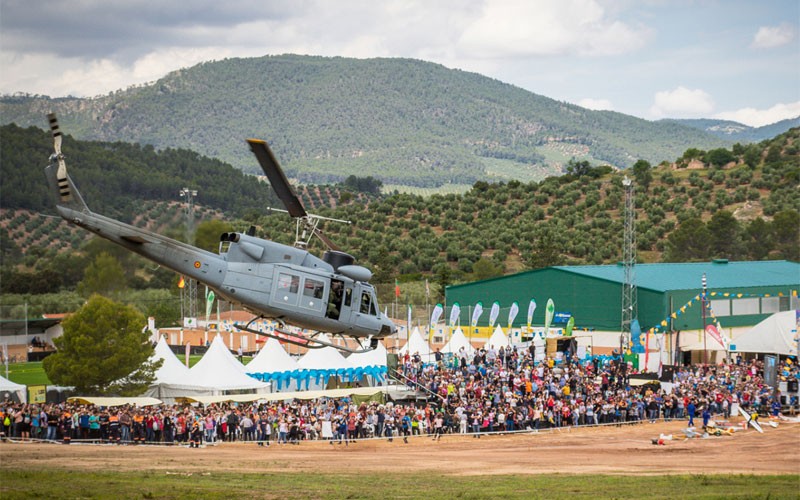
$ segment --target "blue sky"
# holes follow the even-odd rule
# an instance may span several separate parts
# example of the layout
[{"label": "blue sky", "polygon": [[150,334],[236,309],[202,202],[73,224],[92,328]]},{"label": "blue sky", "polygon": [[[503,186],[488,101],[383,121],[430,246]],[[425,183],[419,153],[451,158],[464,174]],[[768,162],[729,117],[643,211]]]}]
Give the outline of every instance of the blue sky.
[{"label": "blue sky", "polygon": [[608,109],[645,118],[723,118],[758,126],[800,115],[800,0],[505,0],[388,0],[230,0],[195,0],[191,3],[142,0],[85,0],[66,2],[58,0],[0,0],[0,93],[26,92],[58,96],[94,96],[158,79],[170,71],[209,60],[288,53],[352,57],[412,57],[482,74],[545,96],[595,109]]}]

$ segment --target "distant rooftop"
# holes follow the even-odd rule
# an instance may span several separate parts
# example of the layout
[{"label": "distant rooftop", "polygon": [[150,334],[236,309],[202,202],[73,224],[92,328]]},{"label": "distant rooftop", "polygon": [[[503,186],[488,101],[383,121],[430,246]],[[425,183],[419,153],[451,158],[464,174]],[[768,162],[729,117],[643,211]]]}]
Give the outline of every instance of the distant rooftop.
[{"label": "distant rooftop", "polygon": [[[658,291],[700,289],[702,276],[705,272],[709,290],[744,287],[781,286],[800,288],[800,263],[788,261],[747,261],[735,262],[722,259],[709,262],[636,264],[634,270],[636,287]],[[623,265],[567,266],[554,266],[553,268],[568,272],[620,283],[623,283]]]}]

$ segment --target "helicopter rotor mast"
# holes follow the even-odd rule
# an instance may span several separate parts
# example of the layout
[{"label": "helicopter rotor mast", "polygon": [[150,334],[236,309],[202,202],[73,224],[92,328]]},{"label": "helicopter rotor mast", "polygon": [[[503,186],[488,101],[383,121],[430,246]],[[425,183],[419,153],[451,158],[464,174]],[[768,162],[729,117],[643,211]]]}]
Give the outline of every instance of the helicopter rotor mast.
[{"label": "helicopter rotor mast", "polygon": [[286,205],[286,210],[273,208],[268,209],[287,213],[296,220],[296,236],[295,247],[305,249],[309,243],[312,235],[316,235],[330,250],[340,251],[340,248],[331,241],[318,227],[320,221],[324,220],[350,224],[350,221],[326,217],[308,213],[297,196],[274,155],[265,140],[256,139],[246,139],[249,145],[278,197]]},{"label": "helicopter rotor mast", "polygon": [[[316,235],[330,250],[340,251],[341,249],[322,232],[318,227],[319,221],[329,221],[347,224],[351,224],[351,221],[312,214],[307,214],[302,217],[296,217],[296,228],[295,247],[305,249],[310,242],[312,235]],[[289,210],[271,207],[267,207],[267,211],[273,211],[285,213],[289,213]]]}]

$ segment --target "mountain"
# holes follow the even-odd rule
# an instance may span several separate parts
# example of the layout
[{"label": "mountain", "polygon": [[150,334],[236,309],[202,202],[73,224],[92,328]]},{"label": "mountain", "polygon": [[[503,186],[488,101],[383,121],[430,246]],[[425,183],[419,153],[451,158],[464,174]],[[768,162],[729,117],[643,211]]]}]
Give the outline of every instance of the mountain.
[{"label": "mountain", "polygon": [[[550,177],[540,182],[476,183],[466,193],[425,196],[402,193],[366,199],[327,187],[302,186],[303,203],[320,215],[349,221],[353,224],[324,223],[325,235],[375,273],[374,283],[383,283],[383,301],[392,301],[394,278],[420,282],[418,304],[426,301],[422,276],[437,282],[480,279],[501,273],[558,264],[597,264],[617,262],[621,258],[625,199],[622,176],[633,177],[637,255],[641,262],[707,260],[713,258],[761,260],[767,258],[800,260],[800,197],[796,196],[800,175],[800,128],[795,128],[766,142],[734,146],[730,151],[690,149],[679,162],[654,166],[639,162],[632,171],[618,172],[607,166],[576,165],[570,174]],[[63,146],[74,179],[92,209],[167,234],[184,234],[185,205],[175,203],[181,186],[198,188],[197,227],[208,220],[225,217],[239,230],[255,225],[257,235],[286,243],[293,241],[294,224],[286,214],[268,214],[267,187],[229,166],[190,151],[168,150],[159,153],[148,146],[75,140],[67,135]],[[85,243],[89,234],[57,218],[33,212],[52,202],[44,189],[43,162],[50,153],[50,134],[34,127],[23,129],[11,124],[0,129],[0,292],[31,293],[75,287],[88,263]],[[147,262],[129,272],[143,287],[175,286],[170,273],[162,270],[161,279]],[[312,239],[311,250],[321,255],[322,244]]]},{"label": "mountain", "polygon": [[679,119],[661,120],[677,123],[695,128],[711,134],[716,135],[721,138],[743,143],[750,142],[758,142],[772,138],[787,131],[792,128],[800,127],[800,116],[795,118],[783,120],[772,124],[759,127],[752,127],[733,121],[709,119]]},{"label": "mountain", "polygon": [[728,146],[733,142],[676,122],[653,122],[614,112],[590,110],[535,94],[497,80],[427,62],[405,59],[357,59],[287,55],[209,62],[173,72],[153,83],[89,99],[18,95],[0,98],[1,122],[46,128],[46,112],[58,112],[63,130],[81,139],[135,142],[160,148],[187,148],[224,161],[244,171],[256,172],[258,168],[243,140],[249,136],[268,139],[289,176],[304,182],[322,183],[337,182],[354,173],[373,176],[388,184],[429,187],[447,184],[472,185],[475,181],[510,180],[532,181],[562,172],[563,165],[573,157],[626,168],[640,158],[655,163],[675,158],[691,147],[708,149]]}]

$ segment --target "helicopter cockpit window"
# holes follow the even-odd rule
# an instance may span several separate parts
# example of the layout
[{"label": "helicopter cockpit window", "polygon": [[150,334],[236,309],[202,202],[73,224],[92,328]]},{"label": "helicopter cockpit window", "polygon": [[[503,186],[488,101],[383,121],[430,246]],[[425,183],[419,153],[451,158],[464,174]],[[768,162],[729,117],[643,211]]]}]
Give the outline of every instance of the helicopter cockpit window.
[{"label": "helicopter cockpit window", "polygon": [[360,312],[364,314],[375,314],[370,311],[374,311],[371,302],[371,295],[367,291],[362,292],[360,308]]},{"label": "helicopter cockpit window", "polygon": [[278,292],[286,292],[295,294],[298,293],[300,277],[296,276],[280,273],[278,281]]}]

